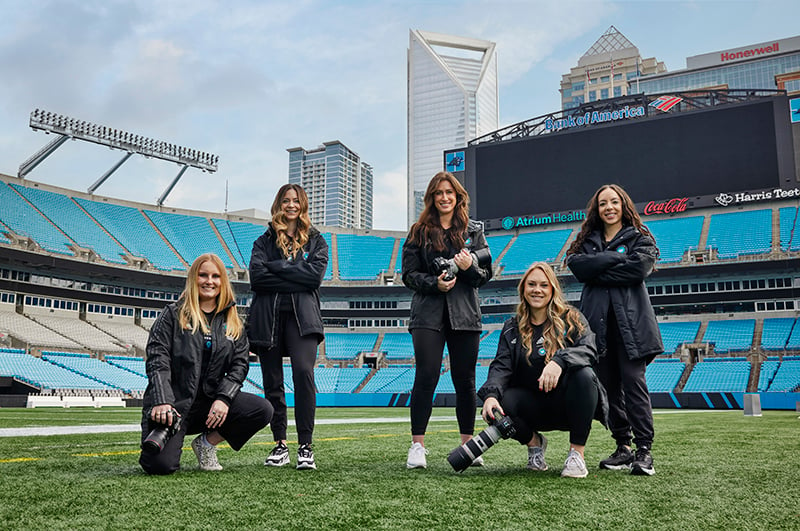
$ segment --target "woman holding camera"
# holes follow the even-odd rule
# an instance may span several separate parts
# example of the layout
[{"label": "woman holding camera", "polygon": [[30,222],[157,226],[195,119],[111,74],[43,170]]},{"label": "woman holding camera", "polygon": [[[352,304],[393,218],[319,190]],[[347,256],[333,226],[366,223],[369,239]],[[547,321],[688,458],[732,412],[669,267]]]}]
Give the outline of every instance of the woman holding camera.
[{"label": "woman holding camera", "polygon": [[[611,184],[601,186],[592,197],[587,208],[587,215],[576,238],[567,251],[566,264],[583,286],[580,307],[597,335],[597,344],[600,355],[598,374],[609,394],[610,407],[609,426],[618,448],[607,458],[600,462],[600,469],[630,470],[633,475],[651,475],[655,473],[651,451],[654,435],[652,408],[646,380],[646,365],[664,351],[660,332],[644,281],[652,272],[659,255],[654,237],[643,224],[631,198],[620,186]],[[631,449],[631,440],[636,446],[635,454]]]},{"label": "woman holding camera", "polygon": [[[424,196],[424,207],[419,219],[411,228],[402,250],[402,278],[405,285],[413,290],[409,328],[412,338],[415,360],[415,381],[412,389],[410,409],[412,436],[412,445],[408,452],[407,468],[427,468],[424,437],[432,409],[433,396],[439,379],[445,342],[450,353],[450,370],[456,394],[456,413],[462,443],[468,441],[473,435],[476,403],[475,384],[475,371],[482,328],[478,289],[492,278],[491,258],[481,224],[468,218],[469,197],[465,189],[450,172],[439,172],[431,179]],[[479,465],[484,462],[479,457],[474,464]]]},{"label": "woman holding camera", "polygon": [[285,184],[278,190],[271,208],[272,219],[266,231],[254,242],[250,264],[250,283],[255,296],[252,303],[248,323],[248,337],[259,355],[265,393],[276,412],[271,426],[275,445],[264,462],[265,466],[284,466],[290,462],[287,444],[287,411],[283,373],[283,357],[290,356],[295,396],[295,416],[299,447],[297,451],[297,469],[317,469],[312,448],[312,440],[315,423],[316,395],[314,372],[318,344],[325,338],[320,307],[319,289],[328,264],[328,245],[318,230],[311,225],[308,211],[309,205],[307,196],[303,188],[295,184]]},{"label": "woman holding camera", "polygon": [[528,447],[528,470],[544,471],[549,468],[544,458],[548,439],[538,431],[560,430],[569,432],[570,449],[560,476],[581,478],[587,476],[584,453],[593,418],[605,423],[607,408],[605,392],[593,369],[597,359],[594,336],[582,314],[565,301],[560,284],[552,267],[542,261],[530,266],[518,284],[519,302],[515,316],[504,323],[495,359],[491,363],[487,380],[477,394],[483,401],[482,416],[487,422],[494,421],[494,409],[511,419],[516,430],[512,437]]},{"label": "woman holding camera", "polygon": [[[225,440],[236,452],[257,432],[269,423],[273,412],[272,406],[263,398],[240,391],[248,370],[248,342],[235,306],[233,291],[222,262],[215,254],[204,254],[197,258],[189,269],[184,290],[179,300],[165,308],[151,328],[146,349],[146,370],[149,380],[143,399],[142,435],[143,449],[139,461],[146,473],[162,475],[173,473],[179,468],[185,434],[200,434],[191,444],[201,469],[207,471],[223,470],[216,457],[216,446]],[[150,434],[156,429],[156,438]]]}]

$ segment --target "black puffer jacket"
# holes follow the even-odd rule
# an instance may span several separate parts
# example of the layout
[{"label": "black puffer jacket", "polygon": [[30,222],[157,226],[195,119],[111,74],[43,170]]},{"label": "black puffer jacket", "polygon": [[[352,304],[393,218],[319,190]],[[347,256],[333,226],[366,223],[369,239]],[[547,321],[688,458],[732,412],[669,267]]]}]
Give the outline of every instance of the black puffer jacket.
[{"label": "black puffer jacket", "polygon": [[318,343],[324,339],[324,330],[320,307],[319,289],[328,264],[328,245],[318,230],[312,226],[309,231],[309,240],[294,260],[284,258],[276,242],[276,234],[271,225],[254,243],[249,268],[251,289],[256,294],[252,302],[247,323],[247,334],[251,345],[255,347],[272,348],[275,344],[275,336],[278,312],[278,294],[290,294],[301,336],[316,334]]},{"label": "black puffer jacket", "polygon": [[[512,317],[505,322],[498,345],[496,357],[491,363],[487,379],[477,393],[482,401],[491,396],[502,402],[503,395],[507,389],[517,387],[528,387],[528,383],[519,380],[526,372],[527,362],[520,335],[517,317]],[[589,367],[594,371],[598,359],[595,344],[595,336],[585,319],[581,316],[586,329],[571,345],[559,350],[554,353],[552,360],[562,368],[564,375],[578,368]],[[608,404],[606,390],[595,375],[593,380],[598,391],[598,402],[594,417],[607,426]]]},{"label": "black puffer jacket", "polygon": [[237,341],[225,335],[226,319],[224,311],[214,315],[210,324],[212,339],[212,351],[204,379],[201,381],[203,333],[199,327],[196,333],[180,328],[178,313],[182,300],[166,306],[151,328],[146,349],[147,356],[146,369],[148,384],[143,397],[143,428],[147,423],[146,413],[153,405],[170,404],[185,418],[201,387],[205,395],[231,403],[238,394],[249,371],[248,355],[249,350],[247,337],[243,334]]},{"label": "black puffer jacket", "polygon": [[[461,250],[450,247],[441,253],[426,247],[413,244],[407,239],[402,250],[402,279],[405,285],[414,291],[412,299],[409,329],[422,328],[437,330],[443,330],[444,307],[446,303],[452,330],[479,332],[482,328],[478,289],[492,278],[491,262],[485,268],[478,267],[475,262],[466,270],[458,270],[455,286],[447,294],[438,289],[438,272],[434,270],[433,262],[436,257],[452,258]],[[473,252],[488,248],[481,223],[469,220],[464,246]]]},{"label": "black puffer jacket", "polygon": [[580,310],[586,316],[592,329],[597,335],[597,346],[600,356],[604,356],[606,351],[608,309],[613,309],[626,350],[630,359],[651,358],[663,352],[663,345],[660,332],[644,281],[652,273],[658,254],[654,241],[632,226],[624,226],[604,249],[601,229],[590,233],[577,253],[568,256],[567,265],[578,280],[584,284],[581,297]]}]

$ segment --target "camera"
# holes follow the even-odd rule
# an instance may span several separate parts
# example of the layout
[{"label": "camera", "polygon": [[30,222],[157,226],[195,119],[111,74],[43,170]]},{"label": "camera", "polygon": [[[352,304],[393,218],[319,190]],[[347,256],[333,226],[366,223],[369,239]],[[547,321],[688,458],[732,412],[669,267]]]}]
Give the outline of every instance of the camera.
[{"label": "camera", "polygon": [[176,410],[172,408],[171,412],[174,422],[170,425],[160,424],[155,428],[151,430],[141,445],[142,450],[146,453],[151,454],[157,454],[161,452],[169,439],[179,431],[181,426],[182,418]]},{"label": "camera", "polygon": [[514,435],[516,430],[510,418],[501,414],[496,407],[493,411],[494,420],[487,428],[462,445],[451,451],[447,458],[447,460],[456,472],[461,472],[470,466],[475,459],[482,454],[501,439],[506,439]]},{"label": "camera", "polygon": [[[453,258],[448,259],[440,256],[433,259],[433,267],[437,276],[445,272],[444,280],[449,281],[456,277],[459,269]],[[491,264],[491,254],[489,248],[487,247],[470,252],[474,262],[481,268]]]}]

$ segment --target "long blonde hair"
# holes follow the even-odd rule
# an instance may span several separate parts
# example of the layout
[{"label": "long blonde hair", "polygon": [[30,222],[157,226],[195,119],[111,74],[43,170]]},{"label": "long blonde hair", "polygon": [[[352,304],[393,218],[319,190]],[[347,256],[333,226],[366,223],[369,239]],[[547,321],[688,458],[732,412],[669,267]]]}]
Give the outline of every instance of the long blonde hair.
[{"label": "long blonde hair", "polygon": [[557,350],[564,348],[575,341],[585,328],[578,311],[564,300],[563,292],[555,272],[551,266],[544,262],[536,262],[529,267],[518,284],[518,292],[520,301],[517,307],[517,319],[523,348],[527,355],[526,359],[531,365],[533,326],[531,322],[532,311],[525,297],[525,285],[529,276],[537,269],[543,272],[552,288],[552,296],[546,310],[546,319],[544,329],[542,333],[543,341],[543,346],[546,350],[545,363],[549,362]]},{"label": "long blonde hair", "polygon": [[[307,195],[302,187],[296,184],[284,184],[278,191],[271,207],[271,224],[277,235],[277,244],[285,258],[295,257],[297,253],[309,240],[309,230],[311,226],[310,216],[308,215],[309,204]],[[288,226],[285,221],[285,217],[281,207],[282,201],[285,195],[290,189],[296,191],[300,205],[300,212],[297,221],[295,234],[293,239],[287,234]]]},{"label": "long blonde hair", "polygon": [[200,256],[194,261],[188,272],[184,291],[181,295],[182,302],[179,312],[179,323],[182,329],[191,329],[192,333],[196,333],[199,327],[205,333],[210,333],[209,324],[204,313],[200,308],[198,285],[199,270],[205,262],[211,262],[217,269],[220,274],[220,291],[217,297],[215,313],[219,313],[224,310],[226,314],[226,335],[235,339],[239,339],[243,332],[243,324],[236,310],[235,305],[231,305],[235,300],[234,293],[224,265],[220,258],[211,252]]}]

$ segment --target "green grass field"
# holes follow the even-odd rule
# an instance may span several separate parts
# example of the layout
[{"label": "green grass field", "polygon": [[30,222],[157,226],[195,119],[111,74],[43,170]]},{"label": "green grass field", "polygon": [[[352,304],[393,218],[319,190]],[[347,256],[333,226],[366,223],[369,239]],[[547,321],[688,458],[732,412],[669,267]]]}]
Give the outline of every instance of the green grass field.
[{"label": "green grass field", "polygon": [[[262,461],[272,446],[270,433],[263,431],[238,453],[225,446],[218,451],[223,472],[201,473],[187,441],[180,472],[168,477],[148,477],[138,468],[138,433],[0,437],[0,528],[5,529],[566,529],[800,529],[800,462],[800,421],[794,411],[765,411],[762,417],[744,417],[741,411],[699,412],[657,411],[655,415],[656,439],[653,452],[657,474],[652,477],[635,477],[623,472],[599,471],[596,464],[614,449],[609,434],[596,422],[586,452],[590,475],[584,479],[566,479],[559,476],[568,449],[566,432],[549,432],[548,473],[535,473],[525,470],[526,450],[514,441],[501,441],[485,454],[486,466],[455,474],[446,461],[446,455],[458,442],[455,420],[431,422],[426,442],[430,452],[427,470],[405,470],[405,458],[410,439],[407,409],[396,408],[319,409],[317,419],[354,419],[346,424],[317,424],[315,438],[316,471],[265,468]],[[139,411],[132,409],[0,409],[0,428],[138,423]],[[393,418],[402,422],[364,423],[360,419]],[[453,416],[453,410],[434,410],[434,416]],[[290,445],[293,464],[296,445]]]}]

